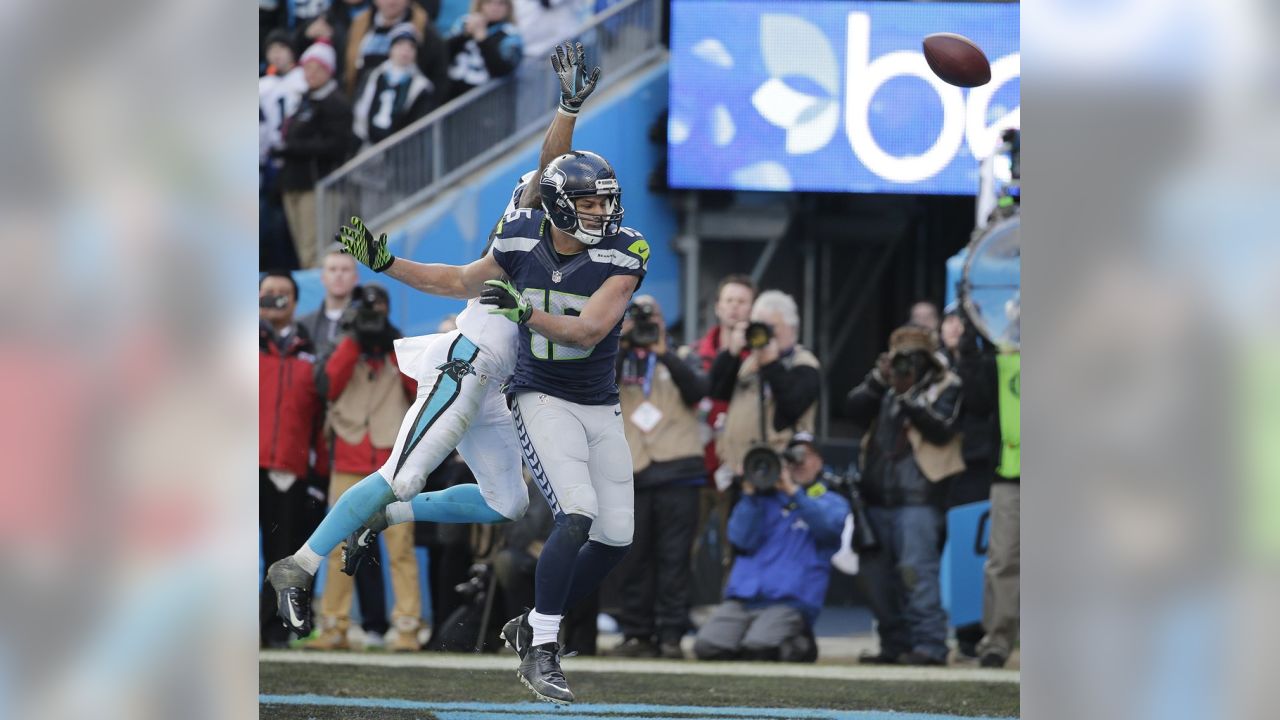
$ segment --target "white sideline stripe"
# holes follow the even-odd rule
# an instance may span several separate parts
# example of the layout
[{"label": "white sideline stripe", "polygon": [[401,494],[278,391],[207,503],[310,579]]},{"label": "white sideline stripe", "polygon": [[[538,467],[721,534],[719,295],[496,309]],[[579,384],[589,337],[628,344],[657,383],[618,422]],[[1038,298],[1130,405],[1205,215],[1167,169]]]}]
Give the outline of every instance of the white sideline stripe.
[{"label": "white sideline stripe", "polygon": [[[861,680],[1020,683],[1020,671],[1007,669],[914,667],[690,661],[637,660],[605,658],[572,657],[563,659],[562,666],[574,672],[611,672],[615,673],[819,678],[856,681]],[[512,671],[519,665],[515,656],[505,652],[498,656],[445,653],[392,654],[360,652],[312,652],[297,650],[259,650],[259,662],[272,662],[329,665],[346,664],[367,666]]]}]

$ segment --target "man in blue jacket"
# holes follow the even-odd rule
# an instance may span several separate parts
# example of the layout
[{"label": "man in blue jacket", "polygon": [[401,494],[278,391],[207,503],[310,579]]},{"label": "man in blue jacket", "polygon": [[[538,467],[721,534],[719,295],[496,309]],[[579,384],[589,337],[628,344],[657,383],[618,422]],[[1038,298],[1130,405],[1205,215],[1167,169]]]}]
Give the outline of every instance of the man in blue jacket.
[{"label": "man in blue jacket", "polygon": [[743,496],[733,510],[728,522],[728,538],[738,554],[725,591],[725,600],[698,631],[694,652],[702,660],[746,659],[810,662],[817,658],[811,630],[822,606],[829,579],[830,559],[839,548],[845,519],[851,510],[847,500],[822,482],[823,462],[810,434],[798,433],[788,446],[788,460],[783,463],[780,479],[772,491],[760,492],[744,482]]}]

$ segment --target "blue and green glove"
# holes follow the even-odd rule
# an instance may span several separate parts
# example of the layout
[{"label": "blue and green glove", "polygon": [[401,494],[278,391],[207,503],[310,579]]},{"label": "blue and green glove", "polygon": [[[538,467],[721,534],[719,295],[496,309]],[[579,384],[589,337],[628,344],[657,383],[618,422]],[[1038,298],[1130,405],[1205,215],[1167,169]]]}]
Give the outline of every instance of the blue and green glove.
[{"label": "blue and green glove", "polygon": [[488,313],[502,315],[514,323],[523,324],[528,321],[533,311],[532,305],[522,297],[519,291],[509,282],[502,280],[489,280],[484,283],[488,287],[480,293],[479,303],[494,306]]},{"label": "blue and green glove", "polygon": [[352,255],[356,260],[378,273],[385,271],[394,261],[395,257],[387,249],[387,237],[385,233],[375,237],[358,216],[352,216],[350,226],[343,226],[339,233],[339,240],[345,253]]}]

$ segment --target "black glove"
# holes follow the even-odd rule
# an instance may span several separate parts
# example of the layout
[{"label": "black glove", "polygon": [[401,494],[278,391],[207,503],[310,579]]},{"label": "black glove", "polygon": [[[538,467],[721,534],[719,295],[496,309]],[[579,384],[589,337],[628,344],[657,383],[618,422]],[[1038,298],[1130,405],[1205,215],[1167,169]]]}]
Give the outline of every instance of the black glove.
[{"label": "black glove", "polygon": [[485,280],[486,289],[482,291],[478,301],[482,304],[491,305],[493,309],[489,310],[490,314],[499,314],[518,324],[523,324],[527,322],[533,311],[532,305],[522,297],[519,291],[508,282],[501,280]]},{"label": "black glove", "polygon": [[594,90],[601,71],[597,66],[588,78],[585,65],[585,52],[581,43],[572,46],[567,42],[557,47],[551,58],[552,67],[561,82],[561,96],[559,110],[569,115],[577,115],[582,105]]}]

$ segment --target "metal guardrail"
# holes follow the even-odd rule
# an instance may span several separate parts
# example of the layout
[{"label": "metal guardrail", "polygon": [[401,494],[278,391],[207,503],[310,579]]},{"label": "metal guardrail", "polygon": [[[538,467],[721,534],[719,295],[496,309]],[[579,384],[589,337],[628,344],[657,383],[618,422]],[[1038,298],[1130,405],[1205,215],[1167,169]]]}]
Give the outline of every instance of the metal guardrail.
[{"label": "metal guardrail", "polygon": [[[317,184],[317,238],[321,258],[336,229],[352,215],[361,215],[371,227],[381,227],[506,152],[547,126],[559,100],[559,83],[548,61],[536,62],[526,59],[512,76],[490,82],[463,95],[353,158]],[[662,26],[663,0],[627,0],[595,16],[568,38],[584,44],[588,67],[601,66],[603,83],[616,82],[662,54]]]}]

